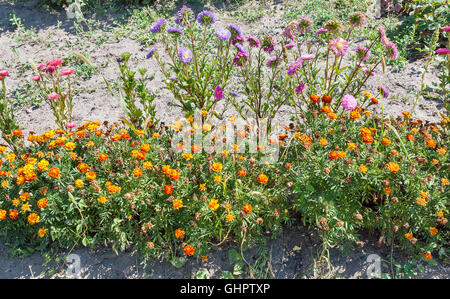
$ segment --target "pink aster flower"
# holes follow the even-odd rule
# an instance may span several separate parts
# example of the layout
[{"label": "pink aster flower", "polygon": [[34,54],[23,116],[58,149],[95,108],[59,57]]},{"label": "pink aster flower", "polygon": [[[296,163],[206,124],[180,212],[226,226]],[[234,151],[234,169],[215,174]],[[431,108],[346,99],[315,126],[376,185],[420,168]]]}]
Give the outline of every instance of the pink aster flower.
[{"label": "pink aster flower", "polygon": [[395,60],[398,58],[398,52],[397,48],[395,44],[391,42],[389,42],[389,43],[385,45],[387,53],[390,59]]},{"label": "pink aster flower", "polygon": [[300,57],[300,59],[296,61],[292,64],[289,66],[288,71],[288,75],[292,76],[293,75],[295,74],[298,68],[302,66],[302,60]]},{"label": "pink aster flower", "polygon": [[446,26],[442,28],[444,31],[449,32],[450,30],[450,26]]},{"label": "pink aster flower", "polygon": [[348,48],[348,42],[341,38],[336,38],[338,39],[333,40],[331,45],[331,49],[335,55],[339,57],[344,55],[347,52]]},{"label": "pink aster flower", "polygon": [[74,73],[74,70],[70,68],[66,69],[63,69],[61,72],[62,75],[70,75]]},{"label": "pink aster flower", "polygon": [[315,55],[313,54],[308,54],[301,56],[301,59],[304,60],[311,60],[315,58]]},{"label": "pink aster flower", "polygon": [[450,49],[444,48],[440,48],[436,50],[436,54],[441,55],[443,55],[450,54]]},{"label": "pink aster flower", "polygon": [[347,110],[352,111],[356,108],[357,104],[356,99],[351,95],[348,94],[343,97],[341,104],[342,107]]},{"label": "pink aster flower", "polygon": [[33,75],[31,79],[34,81],[38,81],[42,78],[38,75],[34,75],[34,77]]},{"label": "pink aster flower", "polygon": [[296,42],[295,41],[291,41],[290,43],[285,46],[287,47],[285,48],[290,49],[296,45]]},{"label": "pink aster flower", "polygon": [[370,50],[367,48],[363,46],[357,46],[355,49],[356,55],[358,60],[361,61],[366,61],[370,56]]},{"label": "pink aster flower", "polygon": [[51,66],[56,67],[62,64],[62,60],[60,59],[54,59],[50,60],[47,64],[47,66]]},{"label": "pink aster flower", "polygon": [[317,30],[316,33],[317,34],[319,35],[320,34],[328,32],[328,29],[322,28],[321,28]]},{"label": "pink aster flower", "polygon": [[67,128],[72,129],[76,127],[76,123],[72,122],[68,122],[66,125]]},{"label": "pink aster flower", "polygon": [[51,93],[46,97],[50,100],[55,100],[59,98],[59,95],[58,94],[53,92],[54,93]]},{"label": "pink aster flower", "polygon": [[8,77],[9,71],[5,70],[0,70],[0,80],[3,80],[7,75]]}]

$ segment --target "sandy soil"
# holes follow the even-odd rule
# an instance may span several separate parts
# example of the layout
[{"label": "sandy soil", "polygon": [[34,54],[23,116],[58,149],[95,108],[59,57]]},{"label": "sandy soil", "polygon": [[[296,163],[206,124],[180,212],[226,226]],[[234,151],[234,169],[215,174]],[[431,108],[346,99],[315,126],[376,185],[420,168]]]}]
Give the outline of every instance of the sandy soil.
[{"label": "sandy soil", "polygon": [[[144,59],[149,48],[144,48],[139,42],[125,37],[115,38],[111,32],[96,32],[91,36],[80,37],[76,35],[72,20],[67,19],[65,12],[51,13],[40,10],[34,1],[22,1],[15,3],[0,2],[0,69],[7,69],[11,72],[7,82],[9,88],[15,88],[25,80],[29,82],[32,74],[30,68],[23,73],[16,72],[17,67],[26,65],[31,57],[36,62],[45,62],[53,58],[64,57],[72,52],[89,53],[91,61],[99,67],[98,72],[102,74],[112,83],[119,73],[116,59],[123,52],[127,51],[133,54],[132,65],[149,69],[156,76],[148,83],[151,89],[157,91],[156,101],[158,117],[162,120],[168,122],[181,115],[180,111],[168,105],[170,98],[169,94],[161,89],[163,85],[154,61]],[[211,254],[208,262],[190,261],[179,270],[167,263],[155,263],[143,269],[137,257],[128,252],[117,255],[106,248],[99,248],[92,250],[85,248],[77,248],[72,252],[80,256],[82,265],[80,277],[87,278],[174,278],[193,277],[198,269],[206,269],[209,276],[216,277],[221,275],[222,271],[232,271],[233,265],[228,262],[228,248],[225,246],[215,250]],[[268,242],[267,247],[272,255],[272,271],[275,278],[292,278],[313,277],[312,269],[313,257],[320,243],[314,235],[301,226],[287,228],[281,236]],[[78,95],[74,104],[74,122],[81,123],[86,120],[118,121],[122,114],[118,95],[112,96],[108,92],[100,75],[95,75],[78,81],[85,87]],[[386,75],[380,74],[368,81],[368,88],[374,90],[381,83],[389,90],[391,97],[385,105],[385,113],[395,116],[412,106],[413,94],[419,90],[424,61],[410,62],[403,70],[394,71],[390,66]],[[0,278],[64,277],[66,265],[52,263],[43,267],[44,258],[38,253],[20,260],[9,255],[7,246],[0,244]],[[331,250],[331,262],[335,267],[333,273],[334,277],[356,278],[366,278],[367,256],[371,253],[377,253],[385,259],[389,258],[390,250],[376,248],[372,239],[368,237],[364,240],[367,245],[361,249],[355,249],[345,256],[336,249]],[[17,117],[26,134],[30,130],[39,133],[54,128],[52,112],[46,104],[37,105],[29,105],[17,112]],[[248,34],[251,28],[273,33],[275,38],[280,35],[286,22],[275,12],[249,25],[227,16],[220,17],[220,23],[227,24],[232,22],[240,26]],[[442,101],[421,97],[417,107],[416,117],[433,122],[440,119],[439,114],[442,109]],[[22,19],[25,28],[36,28],[36,35],[24,40],[20,38],[24,35],[12,28],[8,20],[13,11]],[[436,266],[427,265],[424,272],[417,277],[425,278],[450,278],[449,266],[443,263]],[[432,67],[426,78],[427,85],[438,82],[436,69]],[[247,251],[246,256],[249,261],[258,256],[255,249]],[[45,275],[45,269],[55,269],[57,275]],[[100,19],[106,28],[111,25],[109,19]],[[275,11],[284,9],[282,5],[276,4],[272,7]],[[286,115],[288,109],[282,109],[280,118]],[[105,38],[105,42],[100,45],[96,44],[100,38]]]}]

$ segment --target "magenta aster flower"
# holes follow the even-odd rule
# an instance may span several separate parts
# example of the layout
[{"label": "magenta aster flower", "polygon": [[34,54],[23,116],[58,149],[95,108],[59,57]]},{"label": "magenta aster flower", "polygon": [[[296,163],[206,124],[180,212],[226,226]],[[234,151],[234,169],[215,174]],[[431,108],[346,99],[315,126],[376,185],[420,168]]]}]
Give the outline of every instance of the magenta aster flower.
[{"label": "magenta aster flower", "polygon": [[364,66],[361,70],[365,73],[371,75],[371,76],[375,76],[376,75],[375,72],[371,71],[369,68],[365,67]]},{"label": "magenta aster flower", "polygon": [[47,64],[47,66],[51,66],[56,67],[62,64],[62,60],[60,59],[54,59],[50,60]]},{"label": "magenta aster flower", "polygon": [[233,60],[234,64],[238,66],[242,66],[244,63],[248,61],[248,57],[247,53],[244,52],[240,52],[235,56]]},{"label": "magenta aster flower", "polygon": [[72,129],[76,127],[76,123],[72,122],[68,122],[66,125],[67,128]]},{"label": "magenta aster flower", "polygon": [[385,45],[387,53],[390,59],[395,60],[398,58],[398,52],[397,48],[395,44],[391,42],[389,42],[389,43]]},{"label": "magenta aster flower", "polygon": [[288,71],[288,75],[292,76],[293,75],[295,74],[298,68],[302,66],[302,60],[300,57],[300,59],[296,61],[292,64],[289,66]]},{"label": "magenta aster flower", "polygon": [[363,46],[357,46],[355,49],[356,54],[358,61],[366,61],[370,56],[370,50],[367,48]]},{"label": "magenta aster flower", "polygon": [[34,75],[33,77],[32,75],[32,80],[34,81],[38,81],[42,78],[38,75]]},{"label": "magenta aster flower", "polygon": [[291,39],[292,41],[293,37],[293,34],[294,30],[298,25],[299,24],[295,21],[293,21],[289,23],[284,30],[284,36]]},{"label": "magenta aster flower", "polygon": [[321,28],[317,30],[316,33],[316,34],[320,35],[320,34],[328,32],[328,29],[322,28]]},{"label": "magenta aster flower", "polygon": [[302,58],[300,59],[305,60],[311,60],[315,58],[315,55],[313,54],[306,54],[300,57]]},{"label": "magenta aster flower", "polygon": [[258,39],[252,36],[249,36],[247,39],[248,44],[249,42],[250,47],[258,48],[260,45],[260,43]]},{"label": "magenta aster flower", "polygon": [[229,30],[222,28],[217,28],[215,32],[216,36],[221,40],[225,41],[231,38],[231,32]]},{"label": "magenta aster flower", "polygon": [[264,36],[262,43],[262,48],[265,52],[270,53],[274,50],[274,44],[273,40],[271,36]]},{"label": "magenta aster flower", "polygon": [[444,48],[440,48],[436,50],[436,54],[441,55],[443,55],[450,54],[450,49]]},{"label": "magenta aster flower", "polygon": [[357,104],[356,99],[351,95],[348,94],[343,97],[341,104],[342,107],[347,110],[352,111],[356,108]]},{"label": "magenta aster flower", "polygon": [[339,57],[344,55],[347,52],[348,48],[348,42],[341,38],[336,38],[338,39],[333,40],[331,45],[331,49],[335,55]]},{"label": "magenta aster flower", "polygon": [[214,91],[214,95],[216,99],[222,99],[223,97],[223,90],[219,87],[221,86],[216,86]]},{"label": "magenta aster flower", "polygon": [[186,64],[190,62],[193,56],[191,50],[185,47],[181,47],[179,50],[179,57],[182,63]]},{"label": "magenta aster flower", "polygon": [[383,85],[380,85],[376,88],[378,88],[378,90],[383,97],[383,98],[387,98],[389,97],[389,93]]},{"label": "magenta aster flower", "polygon": [[242,45],[245,41],[245,40],[242,36],[238,35],[239,36],[235,36],[232,42],[233,45],[240,44]]},{"label": "magenta aster flower", "polygon": [[162,26],[166,23],[167,23],[166,19],[164,18],[160,18],[162,19],[159,19],[155,25],[150,28],[150,30],[152,33],[156,33],[160,31]]},{"label": "magenta aster flower", "polygon": [[197,22],[198,22],[204,26],[206,26],[215,23],[216,19],[213,13],[209,11],[203,11],[199,13],[197,17]]},{"label": "magenta aster flower", "polygon": [[268,68],[272,68],[277,66],[281,61],[281,58],[275,57],[274,58],[270,58],[267,62],[266,65]]},{"label": "magenta aster flower", "polygon": [[299,86],[297,86],[295,90],[297,94],[302,93],[304,91],[305,87],[305,83],[302,81]]},{"label": "magenta aster flower", "polygon": [[443,30],[447,32],[449,32],[450,30],[450,26],[446,26],[441,28],[443,29]]},{"label": "magenta aster flower", "polygon": [[290,43],[285,46],[287,47],[285,48],[290,49],[296,45],[296,42],[295,41],[291,41]]},{"label": "magenta aster flower", "polygon": [[62,75],[70,75],[74,73],[74,70],[70,68],[66,68],[68,69],[63,69],[61,72]]}]

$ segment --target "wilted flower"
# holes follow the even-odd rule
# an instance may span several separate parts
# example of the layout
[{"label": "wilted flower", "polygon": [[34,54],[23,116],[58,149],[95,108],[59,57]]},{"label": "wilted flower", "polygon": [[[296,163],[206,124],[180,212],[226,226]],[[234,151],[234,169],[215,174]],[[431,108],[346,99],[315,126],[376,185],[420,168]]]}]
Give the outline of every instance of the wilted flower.
[{"label": "wilted flower", "polygon": [[298,24],[297,29],[299,32],[304,34],[311,29],[313,25],[313,22],[310,18],[306,17],[301,17],[297,22]]},{"label": "wilted flower", "polygon": [[215,32],[216,36],[221,40],[225,41],[229,39],[231,36],[231,32],[229,30],[222,28],[217,28]]},{"label": "wilted flower", "polygon": [[289,38],[292,39],[293,39],[293,31],[298,25],[299,24],[295,21],[291,21],[286,27],[284,31],[284,36]]},{"label": "wilted flower", "polygon": [[186,64],[190,62],[193,56],[191,50],[185,47],[181,47],[179,50],[179,57],[182,63]]},{"label": "wilted flower", "polygon": [[350,14],[348,20],[351,25],[356,27],[360,27],[364,25],[365,23],[365,17],[363,13],[361,12],[355,12]]},{"label": "wilted flower", "polygon": [[292,76],[293,75],[295,74],[298,68],[302,66],[302,59],[299,59],[289,66],[288,71],[288,75]]},{"label": "wilted flower", "polygon": [[208,11],[203,11],[199,13],[197,17],[197,22],[205,26],[208,25],[215,23],[216,20],[214,15],[212,12]]},{"label": "wilted flower", "polygon": [[398,52],[397,48],[395,44],[391,42],[389,42],[389,43],[385,45],[387,53],[387,54],[390,58],[391,59],[396,60],[398,57]]},{"label": "wilted flower", "polygon": [[187,23],[189,19],[190,16],[193,15],[193,11],[189,8],[188,7],[183,5],[183,7],[177,13],[175,23],[176,21],[176,24],[183,26],[187,25]]},{"label": "wilted flower", "polygon": [[367,48],[363,46],[357,46],[355,49],[356,55],[358,60],[361,61],[366,61],[370,56],[370,50]]},{"label": "wilted flower", "polygon": [[250,47],[258,48],[260,45],[260,43],[258,39],[252,36],[250,36],[247,38],[248,44],[249,42]]},{"label": "wilted flower", "polygon": [[272,37],[268,36],[264,36],[262,43],[262,48],[265,52],[270,53],[274,50],[274,43]]}]

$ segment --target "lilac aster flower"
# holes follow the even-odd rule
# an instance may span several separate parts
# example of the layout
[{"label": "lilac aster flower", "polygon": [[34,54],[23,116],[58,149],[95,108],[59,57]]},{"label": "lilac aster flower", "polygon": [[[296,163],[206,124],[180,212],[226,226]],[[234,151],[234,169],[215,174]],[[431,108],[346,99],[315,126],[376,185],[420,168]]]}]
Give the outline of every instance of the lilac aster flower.
[{"label": "lilac aster flower", "polygon": [[203,11],[199,13],[197,17],[197,22],[205,26],[215,23],[216,19],[213,13],[209,11]]},{"label": "lilac aster flower", "polygon": [[240,96],[239,95],[239,94],[233,91],[228,92],[233,96],[236,97]]},{"label": "lilac aster flower", "polygon": [[181,47],[179,50],[179,57],[182,63],[186,64],[190,62],[193,56],[191,50],[185,47]]},{"label": "lilac aster flower", "polygon": [[300,59],[296,61],[292,64],[289,66],[288,71],[288,75],[292,76],[293,75],[295,74],[298,68],[302,66],[302,60],[300,57]]},{"label": "lilac aster flower", "polygon": [[147,59],[151,58],[154,54],[156,50],[156,47],[153,47],[148,53],[146,56]]},{"label": "lilac aster flower", "polygon": [[305,83],[302,81],[299,86],[297,86],[295,90],[297,94],[302,93],[304,91],[305,87]]},{"label": "lilac aster flower", "polygon": [[260,43],[258,39],[252,36],[250,36],[247,38],[248,44],[249,42],[250,47],[258,48],[260,45]]},{"label": "lilac aster flower", "polygon": [[166,19],[164,18],[160,18],[162,19],[159,19],[155,25],[150,28],[150,30],[152,33],[156,33],[160,31],[161,27],[166,23],[167,23]]},{"label": "lilac aster flower", "polygon": [[356,55],[358,60],[361,61],[366,61],[370,56],[370,50],[367,48],[363,46],[357,46],[355,49]]},{"label": "lilac aster flower", "polygon": [[271,68],[275,67],[280,63],[281,59],[282,58],[276,57],[272,58],[270,58],[267,62],[266,66],[269,68]]},{"label": "lilac aster flower", "polygon": [[313,21],[310,18],[306,17],[302,17],[296,22],[298,23],[297,30],[302,33],[304,34],[311,29],[313,25]]},{"label": "lilac aster flower", "polygon": [[240,52],[235,56],[233,60],[234,64],[238,66],[242,66],[244,63],[248,61],[248,57],[247,53],[244,52]]},{"label": "lilac aster flower", "polygon": [[175,23],[176,21],[176,24],[183,26],[187,25],[186,21],[190,18],[188,17],[193,14],[193,11],[189,8],[187,6],[183,6],[177,13]]},{"label": "lilac aster flower", "polygon": [[339,57],[344,55],[347,52],[348,48],[348,42],[341,38],[336,38],[338,39],[333,40],[331,45],[331,49],[335,55],[335,56]]},{"label": "lilac aster flower", "polygon": [[169,79],[171,80],[169,81],[176,82],[179,80],[175,77],[170,77]]},{"label": "lilac aster flower", "polygon": [[217,28],[215,32],[216,36],[221,40],[225,41],[231,38],[231,32],[229,30],[222,28]]},{"label": "lilac aster flower", "polygon": [[171,27],[167,29],[167,32],[171,34],[173,34],[177,36],[178,35],[182,35],[184,34],[184,30],[181,29],[176,27]]},{"label": "lilac aster flower", "polygon": [[243,46],[241,44],[237,43],[236,45],[235,43],[235,47],[240,51],[238,52],[245,52],[246,53],[247,52]]},{"label": "lilac aster flower", "polygon": [[229,28],[233,39],[234,37],[240,35],[238,36],[242,35],[241,29],[237,26],[233,24],[231,24],[230,23]]},{"label": "lilac aster flower", "polygon": [[214,95],[216,99],[222,99],[223,97],[223,90],[219,87],[221,86],[216,86],[214,91]]},{"label": "lilac aster flower", "polygon": [[327,30],[329,29],[321,28],[317,30],[316,33],[317,34],[321,34],[329,31]]},{"label": "lilac aster flower", "polygon": [[356,108],[357,104],[356,99],[351,95],[348,94],[343,97],[341,104],[342,107],[347,110],[352,111]]},{"label": "lilac aster flower", "polygon": [[388,55],[390,59],[395,60],[398,58],[398,52],[397,48],[395,44],[391,42],[390,42],[384,46],[386,46],[387,55]]},{"label": "lilac aster flower", "polygon": [[444,48],[440,48],[436,50],[436,54],[441,55],[443,55],[450,54],[450,49]]},{"label": "lilac aster flower", "polygon": [[383,98],[387,98],[389,97],[389,93],[383,85],[380,85],[377,87],[380,93],[383,97]]}]

